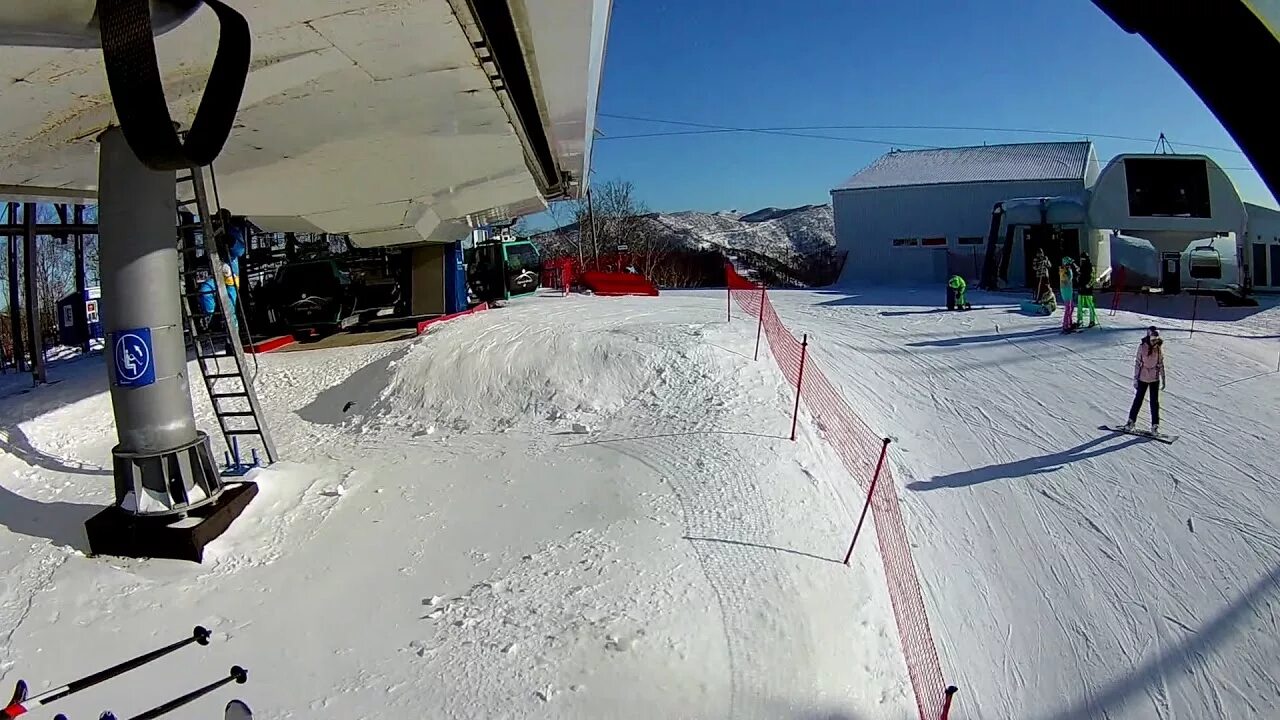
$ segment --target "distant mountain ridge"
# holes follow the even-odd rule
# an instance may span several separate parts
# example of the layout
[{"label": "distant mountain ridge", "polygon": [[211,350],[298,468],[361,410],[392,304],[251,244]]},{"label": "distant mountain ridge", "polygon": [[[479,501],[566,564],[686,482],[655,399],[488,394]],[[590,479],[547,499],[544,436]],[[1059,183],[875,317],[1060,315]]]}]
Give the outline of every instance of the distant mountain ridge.
[{"label": "distant mountain ridge", "polygon": [[[836,243],[832,207],[826,204],[785,208],[767,207],[750,213],[686,211],[663,213],[652,213],[642,216],[647,226],[644,230],[664,239],[670,239],[675,248],[686,250],[717,250],[728,257],[740,252],[765,257],[784,265],[795,266],[815,257],[834,253]],[[557,234],[577,235],[576,223],[533,236],[535,242]]]}]

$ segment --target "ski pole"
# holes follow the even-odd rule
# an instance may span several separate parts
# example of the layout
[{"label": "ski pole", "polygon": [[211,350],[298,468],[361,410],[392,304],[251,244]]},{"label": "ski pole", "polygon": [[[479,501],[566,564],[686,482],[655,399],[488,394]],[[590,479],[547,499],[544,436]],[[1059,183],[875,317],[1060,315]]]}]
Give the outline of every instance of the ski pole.
[{"label": "ski pole", "polygon": [[[128,720],[154,720],[207,694],[233,681],[239,684],[247,682],[247,670],[239,666],[233,666],[227,676],[168,702],[133,717]],[[101,715],[99,720],[116,720],[115,716],[109,711]]]},{"label": "ski pole", "polygon": [[27,698],[25,681],[19,680],[13,699],[3,711],[3,718],[15,718],[27,712],[29,706],[33,707],[45,705],[98,684],[165,656],[192,643],[208,646],[211,635],[209,630],[201,626],[196,626],[189,637],[153,651],[149,652],[100,671],[72,681],[62,686],[54,688],[33,697]]}]

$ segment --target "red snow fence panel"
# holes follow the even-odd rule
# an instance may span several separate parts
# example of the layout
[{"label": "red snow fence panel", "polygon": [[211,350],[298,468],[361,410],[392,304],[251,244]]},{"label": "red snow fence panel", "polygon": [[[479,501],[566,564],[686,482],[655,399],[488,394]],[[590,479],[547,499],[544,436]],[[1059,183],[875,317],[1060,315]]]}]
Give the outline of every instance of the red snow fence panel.
[{"label": "red snow fence panel", "polygon": [[739,275],[731,265],[726,264],[728,296],[758,324],[784,377],[792,384],[818,427],[821,437],[834,449],[849,475],[861,483],[869,499],[888,591],[905,660],[921,720],[938,720],[949,715],[953,689],[946,685],[931,631],[891,464],[883,461],[889,443],[868,427],[825,375],[819,363],[807,352],[807,342],[799,341],[783,324],[762,286]]},{"label": "red snow fence panel", "polygon": [[488,303],[481,303],[467,310],[440,316],[418,322],[416,334],[419,335],[423,334],[430,326],[458,318],[464,316],[484,311],[488,309]]},{"label": "red snow fence panel", "polygon": [[577,277],[578,271],[576,259],[568,257],[559,257],[544,260],[540,280],[541,287],[551,288],[569,288]]},{"label": "red snow fence panel", "polygon": [[288,335],[284,335],[271,338],[254,343],[246,348],[247,352],[255,354],[270,352],[295,343],[294,337]]},{"label": "red snow fence panel", "polygon": [[608,296],[638,295],[643,296],[658,296],[659,292],[657,287],[646,277],[637,273],[596,271],[592,270],[581,273],[582,284],[597,295]]}]

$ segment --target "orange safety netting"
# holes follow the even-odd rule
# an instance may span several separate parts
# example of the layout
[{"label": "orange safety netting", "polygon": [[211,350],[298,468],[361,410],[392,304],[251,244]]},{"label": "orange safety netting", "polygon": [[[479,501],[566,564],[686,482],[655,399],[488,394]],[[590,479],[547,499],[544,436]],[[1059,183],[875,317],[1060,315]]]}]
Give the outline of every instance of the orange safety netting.
[{"label": "orange safety netting", "polygon": [[[739,275],[731,265],[725,265],[729,295],[741,309],[759,321],[778,366],[791,385],[803,382],[798,394],[819,427],[820,435],[833,447],[849,474],[861,483],[864,493],[871,482],[883,443],[881,436],[871,430],[852,409],[828,379],[812,356],[805,357],[801,376],[803,345],[783,324],[763,287]],[[938,655],[932,636],[891,467],[887,463],[871,500],[871,505],[881,557],[895,620],[921,720],[937,720],[944,714],[945,684]]]}]

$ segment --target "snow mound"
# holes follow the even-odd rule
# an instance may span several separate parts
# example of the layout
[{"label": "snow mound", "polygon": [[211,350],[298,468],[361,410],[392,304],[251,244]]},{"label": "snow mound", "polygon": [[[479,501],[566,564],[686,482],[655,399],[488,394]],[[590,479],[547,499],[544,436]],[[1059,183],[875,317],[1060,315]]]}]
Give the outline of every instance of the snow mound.
[{"label": "snow mound", "polygon": [[686,335],[699,329],[664,323],[637,323],[585,330],[532,307],[510,307],[498,313],[488,313],[466,323],[454,323],[423,338],[391,363],[389,377],[367,416],[372,423],[432,433],[436,427],[462,431],[502,431],[516,427],[549,426],[576,433],[588,432],[593,423],[585,419],[612,415],[659,381],[674,362],[691,361]]}]

